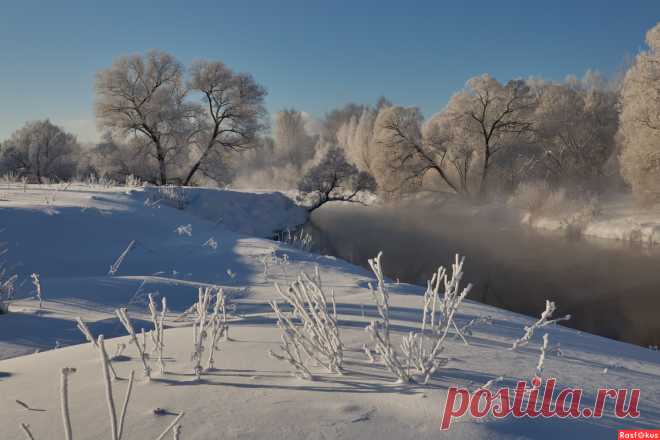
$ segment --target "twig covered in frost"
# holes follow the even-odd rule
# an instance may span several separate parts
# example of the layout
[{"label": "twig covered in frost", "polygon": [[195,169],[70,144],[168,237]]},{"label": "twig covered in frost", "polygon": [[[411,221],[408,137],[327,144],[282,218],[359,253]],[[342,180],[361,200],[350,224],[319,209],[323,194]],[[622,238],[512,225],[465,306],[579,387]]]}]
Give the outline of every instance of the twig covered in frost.
[{"label": "twig covered in frost", "polygon": [[[87,325],[83,322],[81,317],[76,317],[77,324],[77,328],[81,331],[89,343],[90,342],[98,350],[98,344]],[[118,377],[111,362],[110,361],[109,366],[113,379],[117,381]]]},{"label": "twig covered in frost", "polygon": [[39,301],[39,308],[42,308],[43,299],[42,288],[40,280],[39,275],[35,273],[32,273],[31,276],[32,282],[35,287],[36,291],[36,296]]},{"label": "twig covered in frost", "polygon": [[112,387],[108,365],[109,361],[105,347],[103,335],[99,335],[97,343],[101,360],[106,396],[106,400],[108,407],[111,428],[112,440],[119,440],[118,434],[117,419]]},{"label": "twig covered in frost", "polygon": [[[118,438],[121,439],[122,437],[123,430],[127,409],[131,394],[133,385],[134,377],[134,371],[130,371],[129,380],[126,393],[122,406],[120,414],[118,429]],[[110,365],[109,359],[107,364]]]},{"label": "twig covered in frost", "polygon": [[76,368],[66,367],[61,369],[60,393],[61,411],[64,430],[66,440],[73,440],[70,415],[68,397],[68,376],[76,372]]},{"label": "twig covered in frost", "polygon": [[185,412],[180,412],[177,416],[171,423],[156,439],[157,440],[161,440],[177,425],[179,421],[185,414]]},{"label": "twig covered in frost", "polygon": [[128,312],[126,308],[120,308],[116,310],[116,314],[120,321],[123,325],[130,336],[130,341],[136,346],[139,355],[142,362],[145,376],[150,379],[151,368],[148,364],[146,355],[141,345],[138,340],[133,327],[128,316]]},{"label": "twig covered in frost", "polygon": [[491,316],[490,315],[486,316],[476,317],[469,321],[464,325],[460,327],[460,331],[463,335],[468,336],[472,336],[472,327],[481,324],[492,324],[493,321]]},{"label": "twig covered in frost", "polygon": [[278,320],[278,327],[283,331],[281,348],[284,354],[270,354],[277,359],[287,361],[294,367],[300,376],[306,379],[313,379],[305,363],[305,359],[314,361],[332,373],[341,373],[343,358],[343,346],[339,333],[334,292],[331,292],[329,306],[322,284],[318,267],[316,267],[313,279],[308,274],[303,273],[284,291],[276,284],[276,290],[291,308],[291,312],[284,312],[275,301],[270,302]]},{"label": "twig covered in frost", "polygon": [[116,261],[112,264],[108,273],[108,275],[115,275],[117,272],[127,254],[134,248],[135,244],[135,240],[132,240],[127,247],[119,256]]},{"label": "twig covered in frost", "polygon": [[536,369],[536,376],[540,378],[543,370],[544,364],[545,359],[548,348],[548,333],[543,334],[543,343],[540,350],[540,354],[538,362]]},{"label": "twig covered in frost", "polygon": [[214,354],[217,349],[217,345],[221,337],[228,337],[228,327],[226,311],[226,305],[224,292],[221,288],[216,294],[216,300],[213,312],[209,321],[210,331],[210,339],[209,354],[207,362],[207,370],[214,369]]},{"label": "twig covered in frost", "polygon": [[152,294],[148,294],[150,315],[154,328],[151,332],[152,341],[158,356],[158,360],[161,374],[164,373],[165,368],[163,359],[164,347],[164,322],[166,317],[167,307],[166,297],[163,297],[161,301],[161,310],[159,314]]},{"label": "twig covered in frost", "polygon": [[179,424],[174,427],[172,431],[173,433],[173,439],[176,440],[180,440],[180,436],[182,428],[183,427]]},{"label": "twig covered in frost", "polygon": [[554,319],[550,319],[555,311],[556,310],[556,306],[554,302],[546,300],[546,306],[540,317],[540,319],[530,326],[525,326],[525,334],[513,343],[511,350],[515,350],[528,344],[535,330],[560,321],[569,320],[572,315],[567,315],[563,317]]}]

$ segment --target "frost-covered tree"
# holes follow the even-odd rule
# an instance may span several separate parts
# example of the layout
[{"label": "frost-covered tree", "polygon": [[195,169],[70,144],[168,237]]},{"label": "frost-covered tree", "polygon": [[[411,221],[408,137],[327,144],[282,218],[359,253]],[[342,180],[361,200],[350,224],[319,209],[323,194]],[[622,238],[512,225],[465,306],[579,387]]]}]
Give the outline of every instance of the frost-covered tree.
[{"label": "frost-covered tree", "polygon": [[201,94],[202,104],[196,107],[194,114],[196,130],[193,137],[194,157],[192,164],[183,182],[187,186],[198,171],[208,174],[207,170],[214,167],[213,154],[222,156],[227,150],[234,151],[252,146],[256,135],[264,126],[265,108],[263,104],[266,93],[265,89],[255,81],[251,75],[244,73],[235,73],[221,62],[196,61],[189,69],[190,78],[187,87],[192,91]]},{"label": "frost-covered tree", "polygon": [[373,177],[364,171],[359,171],[357,167],[347,161],[342,149],[338,147],[330,147],[318,163],[307,172],[298,185],[299,190],[312,196],[313,200],[307,210],[312,211],[331,201],[344,201],[353,202],[357,201],[356,197],[362,192],[376,190],[376,183]]},{"label": "frost-covered tree", "polygon": [[[421,184],[428,173],[441,181],[445,189],[464,195],[484,195],[488,175],[493,163],[493,157],[502,150],[520,143],[521,137],[531,135],[532,125],[531,116],[535,106],[535,98],[524,81],[512,81],[502,84],[486,74],[469,80],[465,89],[455,94],[444,110],[425,124],[418,109],[412,108],[391,107],[381,111],[376,122],[376,140],[382,147],[385,167],[399,175],[399,185],[414,182]],[[382,174],[389,175],[386,169]]]},{"label": "frost-covered tree", "polygon": [[374,128],[377,115],[377,111],[367,108],[362,113],[359,117],[354,116],[347,122],[340,126],[336,135],[338,144],[344,148],[348,160],[355,164],[361,170],[373,173],[374,162],[376,153],[376,146],[374,140]]},{"label": "frost-covered tree", "polygon": [[192,110],[183,102],[186,94],[183,81],[183,67],[171,54],[153,50],[144,55],[135,55],[120,57],[113,62],[112,66],[97,73],[95,86],[96,94],[96,114],[99,127],[110,130],[115,134],[124,138],[132,136],[146,139],[150,146],[150,153],[158,162],[160,184],[166,184],[168,180],[168,163],[179,148],[176,133],[180,128],[185,115]]},{"label": "frost-covered tree", "polygon": [[172,55],[158,51],[151,51],[143,55],[126,56],[115,60],[111,67],[98,72],[96,82],[96,113],[99,127],[110,131],[119,139],[141,147],[139,152],[147,152],[158,164],[158,182],[163,185],[172,180],[188,185],[199,173],[216,181],[226,179],[227,163],[226,152],[252,147],[257,134],[264,126],[265,109],[262,103],[266,92],[249,74],[233,72],[221,62],[197,61],[189,68],[187,82],[185,69]]},{"label": "frost-covered tree", "polygon": [[375,120],[374,141],[377,146],[372,166],[373,173],[380,190],[388,194],[393,194],[415,190],[421,186],[429,174],[434,174],[442,180],[445,188],[457,193],[462,192],[450,175],[446,158],[447,154],[446,147],[432,144],[423,133],[423,117],[418,108],[408,108],[393,106],[382,109]]},{"label": "frost-covered tree", "polygon": [[44,179],[59,180],[66,180],[76,176],[76,161],[80,151],[80,147],[75,136],[47,120],[29,122],[12,134],[10,138],[5,142],[0,150],[0,174],[13,173],[20,177],[25,177],[38,183],[42,183]]},{"label": "frost-covered tree", "polygon": [[631,186],[636,196],[643,199],[656,198],[660,190],[660,23],[646,33],[647,50],[639,53],[624,78],[621,94],[620,136],[622,144],[620,161],[622,175]]},{"label": "frost-covered tree", "polygon": [[316,143],[316,138],[308,133],[305,117],[303,113],[292,108],[293,109],[286,109],[276,113],[275,120],[274,138],[276,157],[280,165],[291,164],[300,171],[308,161],[314,157],[314,147]]},{"label": "frost-covered tree", "polygon": [[564,84],[548,83],[539,86],[539,104],[534,114],[537,142],[540,148],[542,158],[539,162],[547,179],[556,184],[593,190],[597,189],[605,174],[605,166],[615,150],[615,137],[618,125],[617,91],[599,75],[590,71],[580,80],[571,77]]}]

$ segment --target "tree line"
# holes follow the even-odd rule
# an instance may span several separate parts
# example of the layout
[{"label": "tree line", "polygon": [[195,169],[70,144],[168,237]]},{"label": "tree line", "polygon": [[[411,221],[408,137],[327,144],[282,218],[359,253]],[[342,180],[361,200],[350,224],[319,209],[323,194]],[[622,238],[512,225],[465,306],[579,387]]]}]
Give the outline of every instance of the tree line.
[{"label": "tree line", "polygon": [[559,82],[537,78],[517,79],[501,82],[486,73],[468,80],[464,88],[456,92],[442,110],[426,119],[418,108],[399,106],[382,97],[375,105],[349,103],[318,120],[294,108],[277,112],[271,121],[264,105],[267,90],[249,74],[235,72],[220,61],[197,61],[185,67],[171,55],[160,51],[121,57],[97,74],[95,85],[95,114],[102,141],[90,147],[81,146],[74,136],[47,120],[28,122],[0,145],[0,174],[9,174],[35,182],[68,180],[89,174],[120,181],[130,175],[157,184],[237,186],[318,191],[318,202],[344,197],[353,199],[360,190],[374,190],[389,198],[424,191],[438,191],[473,200],[485,200],[497,195],[513,194],[525,182],[539,182],[577,194],[600,194],[613,189],[629,189],[642,201],[656,201],[660,192],[660,23],[646,34],[647,47],[638,54],[622,77],[611,81],[590,70],[581,78],[571,77]]}]

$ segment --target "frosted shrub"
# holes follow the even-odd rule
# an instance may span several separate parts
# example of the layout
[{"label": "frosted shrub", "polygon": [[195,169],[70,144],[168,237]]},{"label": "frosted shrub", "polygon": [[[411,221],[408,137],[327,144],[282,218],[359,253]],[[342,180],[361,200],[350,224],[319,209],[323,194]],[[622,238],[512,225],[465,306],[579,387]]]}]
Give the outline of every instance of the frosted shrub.
[{"label": "frosted shrub", "polygon": [[[539,214],[550,197],[552,193],[548,183],[544,181],[535,181],[533,182],[525,182],[520,184],[509,201],[510,204],[533,215]],[[559,197],[558,194],[555,198]]]},{"label": "frosted shrub", "polygon": [[[77,327],[89,342],[97,349],[99,348],[97,341],[93,336],[90,330],[87,325],[83,322],[81,317],[76,317]],[[113,379],[117,381],[118,377],[111,362],[109,360],[108,365]]]},{"label": "frosted shrub", "polygon": [[[196,313],[196,318],[193,324],[193,352],[190,359],[194,362],[193,370],[199,380],[204,369],[202,364],[203,352],[208,351],[207,365],[206,370],[214,368],[214,354],[221,337],[227,335],[228,331],[225,296],[222,289],[218,289],[214,296],[214,288],[199,288],[197,303],[192,306]],[[215,295],[215,304],[210,315],[208,310],[213,298]]]},{"label": "frosted shrub", "polygon": [[[423,378],[424,383],[428,382],[433,374],[446,361],[437,357],[444,349],[444,342],[450,329],[453,328],[457,335],[467,344],[466,340],[461,331],[456,325],[454,317],[462,302],[472,288],[471,283],[462,289],[460,285],[463,275],[463,265],[466,258],[456,255],[452,266],[451,277],[447,272],[444,267],[440,267],[428,283],[424,298],[424,306],[421,331],[409,339],[408,344],[409,348],[404,351],[418,372]],[[442,285],[445,293],[440,297],[439,290]]]},{"label": "frosted shrub", "polygon": [[[123,440],[125,431],[125,422],[134,382],[134,371],[130,372],[125,394],[118,412],[115,400],[115,391],[111,379],[111,366],[106,349],[103,335],[99,335],[95,343],[101,362],[101,369],[107,404],[111,438],[113,440]],[[70,376],[76,372],[75,368],[67,367],[61,369],[60,380],[60,404],[62,417],[62,421],[66,440],[73,440],[73,433],[69,404],[68,385]],[[177,435],[175,428],[185,413],[181,412],[165,429],[157,438],[157,440],[163,439],[170,432],[174,430],[175,439]],[[21,427],[31,439],[32,437],[29,427],[26,425]]]},{"label": "frosted shrub", "polygon": [[175,208],[181,210],[185,209],[188,205],[189,201],[188,197],[184,188],[171,185],[166,185],[164,186],[158,187],[158,195],[160,199],[166,204]]},{"label": "frosted shrub", "polygon": [[560,321],[570,320],[571,315],[567,315],[563,317],[554,319],[550,319],[555,311],[556,310],[556,306],[554,302],[546,300],[546,306],[540,317],[540,319],[530,326],[525,326],[525,334],[513,343],[511,350],[515,350],[528,344],[532,337],[535,330]]},{"label": "frosted shrub", "polygon": [[122,324],[126,330],[130,337],[130,342],[135,345],[142,363],[143,364],[144,374],[148,380],[151,378],[151,369],[148,363],[148,357],[144,350],[144,346],[140,344],[138,340],[131,322],[126,308],[121,308],[116,310],[116,314]]},{"label": "frosted shrub", "polygon": [[[400,383],[417,381],[412,376],[413,369],[423,382],[427,384],[435,370],[446,362],[438,356],[444,349],[444,343],[451,328],[467,343],[461,331],[454,321],[455,314],[472,287],[471,283],[462,289],[460,285],[463,275],[464,258],[456,255],[450,276],[444,267],[440,267],[427,284],[427,289],[424,295],[422,320],[419,332],[411,332],[402,340],[401,349],[403,356],[399,355],[393,346],[390,337],[389,294],[386,288],[380,260],[382,252],[376,258],[368,261],[377,279],[377,288],[369,286],[376,303],[382,322],[373,321],[367,328],[371,335],[378,354]],[[370,351],[365,348],[368,358],[372,358]],[[444,294],[440,295],[441,286]]]},{"label": "frosted shrub", "polygon": [[15,285],[19,275],[8,275],[5,269],[0,265],[0,314],[9,312],[9,302],[13,299],[15,291]]},{"label": "frosted shrub", "polygon": [[290,308],[290,312],[283,311],[275,300],[270,302],[278,320],[278,326],[282,331],[281,355],[270,350],[270,355],[276,359],[287,362],[294,367],[297,376],[309,380],[313,380],[313,376],[310,371],[308,365],[310,361],[322,366],[332,373],[341,373],[343,360],[343,345],[339,334],[334,290],[330,293],[331,308],[328,304],[326,294],[323,290],[319,271],[317,266],[313,278],[303,273],[283,291],[276,283],[276,290]]},{"label": "frosted shrub", "polygon": [[43,299],[41,281],[40,283],[39,275],[35,273],[32,273],[31,276],[32,282],[35,288],[36,296],[39,302],[39,308],[41,309],[42,307]]},{"label": "frosted shrub", "polygon": [[158,314],[157,306],[151,293],[148,294],[150,315],[154,328],[150,333],[156,352],[158,355],[158,361],[161,374],[163,374],[165,368],[163,359],[164,347],[164,323],[167,311],[167,304],[165,296],[162,298],[161,305],[161,310]]},{"label": "frosted shrub", "polygon": [[[382,322],[372,321],[366,329],[370,334],[376,350],[387,367],[395,376],[398,383],[406,383],[412,381],[408,371],[404,366],[391,342],[389,328],[390,324],[389,311],[389,293],[386,288],[381,263],[382,251],[377,256],[377,257],[368,261],[371,268],[377,279],[377,288],[374,289],[370,282],[369,288],[374,299]],[[365,346],[365,351],[370,359],[374,360],[369,349]]]},{"label": "frosted shrub", "polygon": [[139,177],[134,176],[133,174],[130,174],[126,176],[125,181],[125,186],[131,188],[138,188],[142,186],[143,186],[143,182],[141,181]]},{"label": "frosted shrub", "polygon": [[312,235],[301,229],[297,232],[291,230],[287,228],[287,230],[278,234],[278,240],[300,250],[305,251],[310,251],[313,245],[313,240]]}]

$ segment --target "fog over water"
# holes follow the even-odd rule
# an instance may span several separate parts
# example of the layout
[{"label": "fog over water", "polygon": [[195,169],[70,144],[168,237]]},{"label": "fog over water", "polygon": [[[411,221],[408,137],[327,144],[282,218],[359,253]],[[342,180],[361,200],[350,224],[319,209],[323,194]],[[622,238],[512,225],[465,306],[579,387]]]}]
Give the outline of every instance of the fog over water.
[{"label": "fog over water", "polygon": [[500,213],[480,214],[464,209],[458,213],[439,207],[412,205],[393,207],[369,207],[329,204],[314,212],[307,227],[320,251],[367,267],[367,260],[383,250],[383,265],[386,276],[405,282],[424,285],[439,265],[449,266],[455,252],[466,256],[465,280],[475,285],[468,298],[537,317],[544,308],[545,298],[556,301],[558,308],[557,316],[570,313],[573,317],[566,325],[603,336],[646,346],[660,344],[660,250],[636,248],[607,240],[570,239],[557,235],[542,234],[519,225]]}]

